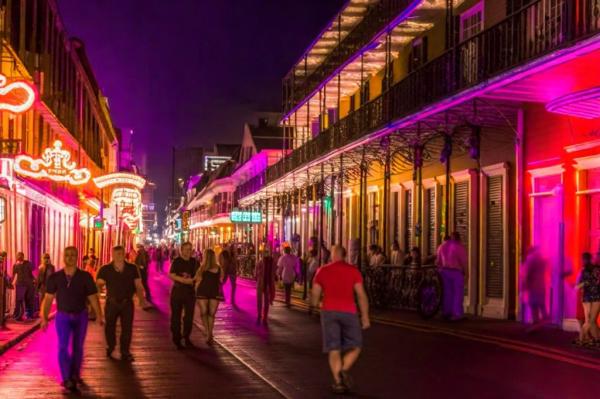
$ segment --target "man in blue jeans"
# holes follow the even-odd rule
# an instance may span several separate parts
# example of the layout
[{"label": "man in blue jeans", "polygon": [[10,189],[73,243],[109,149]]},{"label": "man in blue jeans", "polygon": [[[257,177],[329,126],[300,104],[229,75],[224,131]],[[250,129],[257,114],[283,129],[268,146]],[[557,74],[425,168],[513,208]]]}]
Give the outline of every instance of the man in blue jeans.
[{"label": "man in blue jeans", "polygon": [[[55,320],[59,344],[58,357],[63,386],[67,391],[78,392],[77,384],[82,384],[81,375],[81,366],[83,358],[83,347],[87,330],[88,319],[87,304],[88,299],[96,315],[98,324],[103,326],[103,320],[98,298],[96,286],[91,275],[77,267],[78,251],[76,247],[71,246],[64,249],[64,268],[50,276],[47,283],[46,292],[42,307],[42,318],[41,327],[44,331],[47,327],[50,308],[55,296],[57,301],[57,311]],[[69,354],[69,341],[72,341],[72,350]]]},{"label": "man in blue jeans", "polygon": [[[312,295],[312,305],[316,308],[323,294],[323,300],[321,308],[321,319],[323,339],[323,351],[328,354],[330,367],[334,380],[332,387],[333,392],[339,394],[344,393],[352,389],[353,382],[350,374],[350,370],[358,358],[362,347],[362,330],[370,327],[368,299],[364,288],[362,275],[356,267],[345,262],[346,250],[340,246],[333,246],[332,251],[332,263],[321,267],[314,276]],[[360,319],[357,313],[355,295],[360,309]]]}]

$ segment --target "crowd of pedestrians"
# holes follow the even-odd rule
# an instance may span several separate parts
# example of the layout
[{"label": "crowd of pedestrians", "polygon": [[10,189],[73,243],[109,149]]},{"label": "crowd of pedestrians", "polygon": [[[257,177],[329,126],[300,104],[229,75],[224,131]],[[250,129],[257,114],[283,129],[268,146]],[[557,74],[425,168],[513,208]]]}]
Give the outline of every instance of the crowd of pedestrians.
[{"label": "crowd of pedestrians", "polygon": [[[104,327],[107,357],[112,358],[118,342],[121,361],[135,361],[131,349],[134,318],[134,295],[142,309],[150,309],[152,305],[148,282],[150,259],[155,260],[157,273],[162,273],[169,262],[168,276],[173,282],[170,297],[171,320],[170,325],[173,344],[179,350],[197,348],[191,339],[195,310],[198,305],[207,345],[214,343],[214,326],[220,303],[225,301],[223,286],[229,282],[231,290],[230,304],[235,307],[235,294],[239,264],[235,245],[224,245],[215,250],[207,249],[202,253],[186,241],[179,248],[163,246],[146,248],[139,244],[128,252],[121,246],[113,247],[110,262],[98,268],[98,260],[92,248],[78,263],[78,249],[69,246],[64,250],[63,268],[57,271],[48,254],[44,254],[37,272],[22,252],[18,254],[12,277],[17,299],[13,316],[17,319],[36,316],[36,295],[43,299],[40,311],[42,328],[47,327],[50,308],[54,299],[57,303],[56,327],[58,338],[59,364],[65,390],[75,391],[81,383],[81,365],[88,320],[95,320]],[[302,283],[311,289],[310,302],[311,310],[320,306],[323,350],[327,355],[335,393],[345,393],[353,388],[352,368],[359,357],[363,345],[362,330],[370,327],[368,298],[360,268],[353,253],[347,254],[345,248],[336,245],[329,249],[324,242],[312,240],[303,258],[298,255],[299,249],[285,243],[272,251],[266,247],[259,251],[254,269],[257,303],[256,324],[269,325],[269,310],[275,299],[278,281],[283,286],[285,306],[291,307],[295,283]],[[438,247],[434,262],[440,275],[443,288],[441,315],[448,320],[464,319],[463,304],[464,292],[469,278],[468,255],[459,233],[453,233]],[[528,252],[520,270],[522,305],[532,321],[531,332],[548,322],[547,302],[549,266],[538,247],[533,247]],[[581,272],[575,284],[580,293],[579,319],[582,327],[577,344],[598,346],[600,331],[596,322],[600,313],[600,252],[594,260],[590,253],[583,253]],[[388,259],[379,246],[371,245],[368,249],[365,270],[391,265],[419,266],[422,260],[419,248],[413,248],[405,257],[397,242],[393,242]],[[100,307],[99,294],[106,289],[104,308]],[[117,341],[117,324],[121,335]]]}]

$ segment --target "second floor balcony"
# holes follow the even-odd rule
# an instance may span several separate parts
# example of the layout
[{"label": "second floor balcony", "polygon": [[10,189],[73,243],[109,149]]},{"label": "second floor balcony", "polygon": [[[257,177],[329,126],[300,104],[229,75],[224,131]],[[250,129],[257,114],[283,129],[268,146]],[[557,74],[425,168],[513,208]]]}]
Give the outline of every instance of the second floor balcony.
[{"label": "second floor balcony", "polygon": [[375,98],[336,122],[309,141],[294,150],[286,157],[267,169],[265,179],[267,185],[304,165],[380,130],[392,130],[394,122],[411,115],[416,115],[424,108],[505,75],[510,75],[511,71],[573,46],[600,33],[600,0],[539,0],[531,2],[498,23],[463,41],[414,71]]}]

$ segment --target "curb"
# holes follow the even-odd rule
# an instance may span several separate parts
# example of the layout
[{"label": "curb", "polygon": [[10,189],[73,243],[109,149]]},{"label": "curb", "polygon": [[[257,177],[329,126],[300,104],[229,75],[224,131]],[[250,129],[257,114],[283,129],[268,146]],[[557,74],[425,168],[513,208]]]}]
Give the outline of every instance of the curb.
[{"label": "curb", "polygon": [[[31,335],[40,328],[41,320],[38,320],[32,323],[30,327],[14,337],[6,342],[0,346],[0,356],[1,356],[26,338]],[[52,312],[49,316],[49,320],[52,320],[54,318],[55,312]]]}]

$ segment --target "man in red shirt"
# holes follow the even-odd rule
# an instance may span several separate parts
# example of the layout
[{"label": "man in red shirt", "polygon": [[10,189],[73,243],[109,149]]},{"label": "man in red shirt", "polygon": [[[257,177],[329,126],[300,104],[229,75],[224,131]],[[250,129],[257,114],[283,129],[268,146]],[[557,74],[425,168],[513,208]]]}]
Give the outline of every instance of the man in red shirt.
[{"label": "man in red shirt", "polygon": [[[358,358],[362,345],[362,329],[370,328],[368,299],[363,284],[362,275],[356,267],[345,262],[346,252],[342,246],[333,246],[332,251],[332,263],[319,268],[313,281],[312,300],[312,305],[316,307],[323,295],[321,310],[321,321],[323,337],[323,351],[329,355],[329,364],[334,380],[332,388],[335,393],[344,393],[352,388],[352,380],[349,371]],[[360,311],[360,321],[357,313],[355,298],[355,293],[357,298]]]}]

